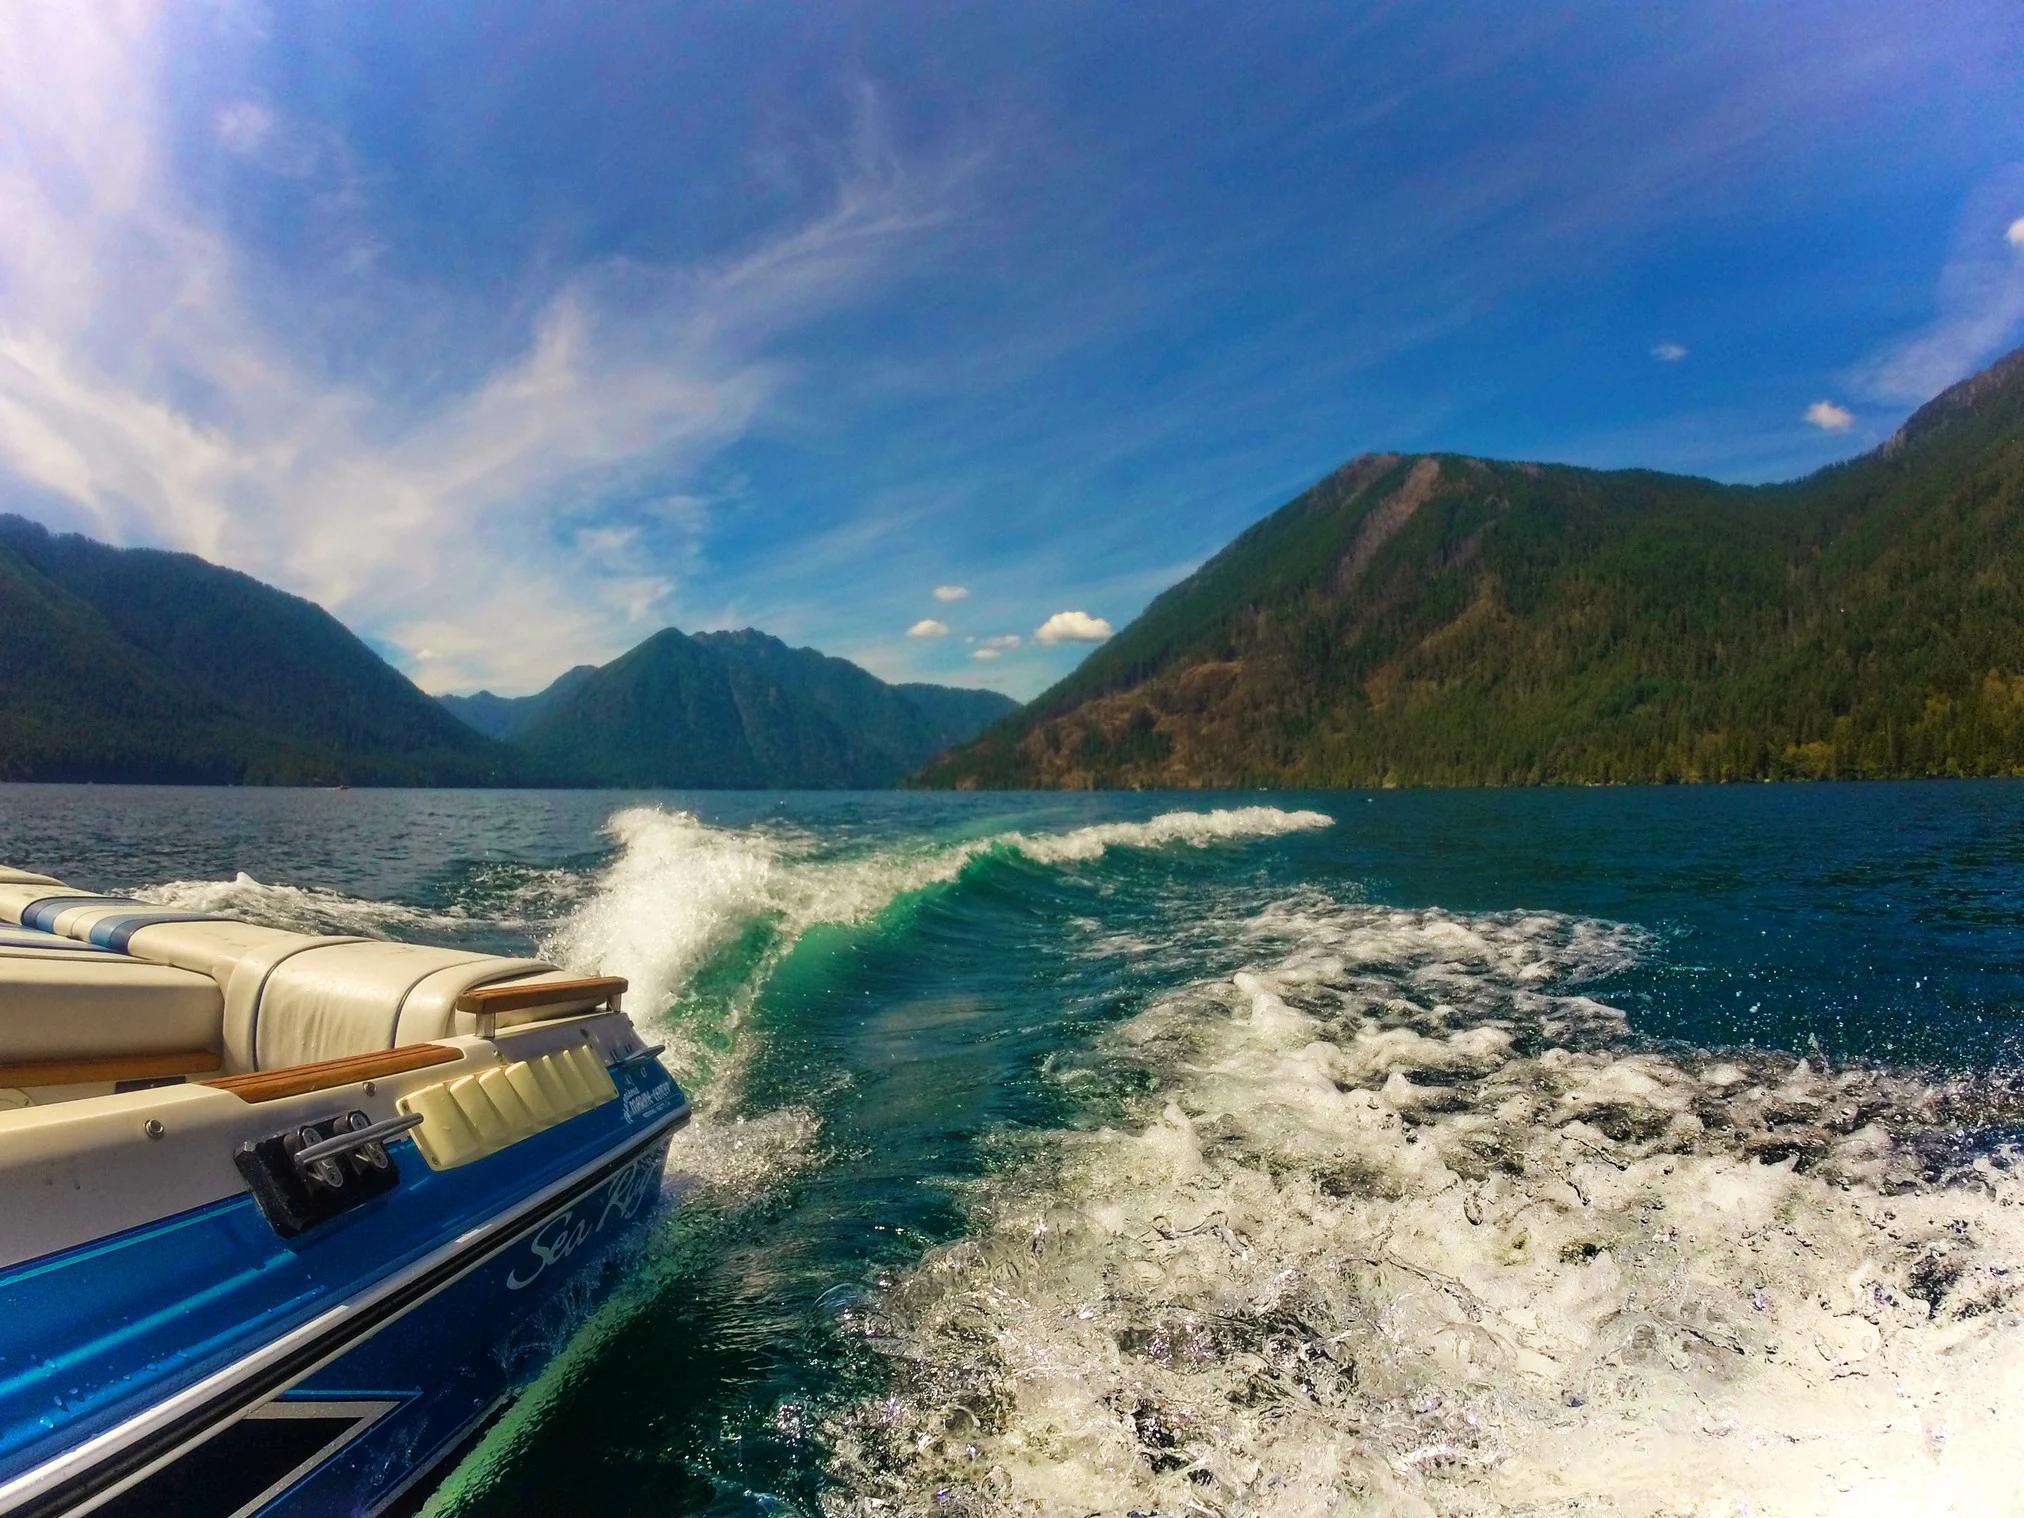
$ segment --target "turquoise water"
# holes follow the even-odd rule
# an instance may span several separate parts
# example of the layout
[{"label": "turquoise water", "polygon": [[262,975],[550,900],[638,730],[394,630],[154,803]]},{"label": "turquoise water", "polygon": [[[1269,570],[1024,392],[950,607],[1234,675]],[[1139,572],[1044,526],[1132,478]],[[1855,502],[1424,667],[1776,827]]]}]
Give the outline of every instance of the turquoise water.
[{"label": "turquoise water", "polygon": [[0,787],[0,858],[70,880],[290,925],[527,951],[626,975],[700,1112],[670,1167],[674,1194],[630,1280],[436,1498],[435,1510],[469,1515],[886,1512],[1664,1511],[1686,1472],[1707,1500],[1802,1512],[1887,1499],[1907,1473],[1970,1504],[2010,1432],[1953,1402],[1965,1374],[2024,1377],[2010,1281],[2024,1276],[2009,1151],[2024,1104],[2024,786],[1998,783],[1620,791],[1041,796],[230,791]]}]

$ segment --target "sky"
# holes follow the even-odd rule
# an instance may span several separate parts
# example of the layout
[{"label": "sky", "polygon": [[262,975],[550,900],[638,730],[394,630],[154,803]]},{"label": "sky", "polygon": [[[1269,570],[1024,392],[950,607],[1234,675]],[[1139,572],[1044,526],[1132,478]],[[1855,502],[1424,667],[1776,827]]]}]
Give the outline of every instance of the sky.
[{"label": "sky", "polygon": [[1251,522],[1361,451],[1388,449],[1655,467],[1742,481],[1788,478],[1878,445],[1916,404],[2024,339],[2024,9],[2010,0],[1904,3],[1432,4],[691,3],[17,0],[0,9],[0,508],[108,541],[186,549],[319,601],[427,690],[525,693],[659,630],[755,626],[881,674],[1035,694]]}]

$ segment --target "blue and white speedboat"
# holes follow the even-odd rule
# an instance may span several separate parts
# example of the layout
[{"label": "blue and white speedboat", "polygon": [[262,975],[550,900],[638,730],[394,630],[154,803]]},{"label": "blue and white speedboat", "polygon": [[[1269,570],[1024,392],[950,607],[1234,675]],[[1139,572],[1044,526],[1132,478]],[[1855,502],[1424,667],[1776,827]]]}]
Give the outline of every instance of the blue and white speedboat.
[{"label": "blue and white speedboat", "polygon": [[546,1360],[603,1284],[616,1246],[653,1208],[671,1135],[688,1119],[687,1101],[618,1006],[623,980],[571,977],[550,964],[413,945],[300,934],[73,891],[49,878],[0,869],[0,1514],[173,1518],[342,1518],[407,1510]]}]

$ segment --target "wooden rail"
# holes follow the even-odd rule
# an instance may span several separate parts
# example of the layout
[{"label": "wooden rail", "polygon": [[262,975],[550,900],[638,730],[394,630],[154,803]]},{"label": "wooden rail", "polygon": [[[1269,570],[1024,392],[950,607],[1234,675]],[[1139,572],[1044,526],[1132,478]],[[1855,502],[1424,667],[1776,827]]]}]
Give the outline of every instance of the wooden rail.
[{"label": "wooden rail", "polygon": [[216,1071],[222,1064],[219,1054],[201,1049],[150,1054],[130,1054],[85,1058],[0,1063],[0,1088],[55,1086],[157,1079]]},{"label": "wooden rail", "polygon": [[613,1004],[629,985],[624,977],[602,976],[576,979],[513,983],[475,988],[460,995],[454,1004],[457,1011],[475,1014],[495,1014],[547,1006],[586,1002]]},{"label": "wooden rail", "polygon": [[419,1044],[365,1054],[215,1079],[204,1083],[230,1092],[248,1102],[262,1102],[388,1076],[457,1060],[462,1051],[439,1044]]}]

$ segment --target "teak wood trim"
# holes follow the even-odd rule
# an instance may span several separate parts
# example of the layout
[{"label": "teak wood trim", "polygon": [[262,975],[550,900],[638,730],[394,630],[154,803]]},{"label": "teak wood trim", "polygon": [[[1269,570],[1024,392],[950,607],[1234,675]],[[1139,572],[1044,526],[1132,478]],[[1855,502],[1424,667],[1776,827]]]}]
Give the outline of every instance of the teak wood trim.
[{"label": "teak wood trim", "polygon": [[55,1060],[7,1062],[0,1064],[0,1088],[68,1085],[153,1079],[202,1073],[220,1069],[221,1059],[215,1052],[196,1050]]},{"label": "teak wood trim", "polygon": [[628,988],[625,977],[601,976],[582,978],[478,987],[460,995],[454,1004],[456,1011],[477,1014],[500,1013],[563,1003],[613,1001]]},{"label": "teak wood trim", "polygon": [[263,1102],[451,1062],[461,1058],[460,1050],[437,1044],[423,1044],[221,1078],[204,1083],[230,1092],[248,1102]]}]

